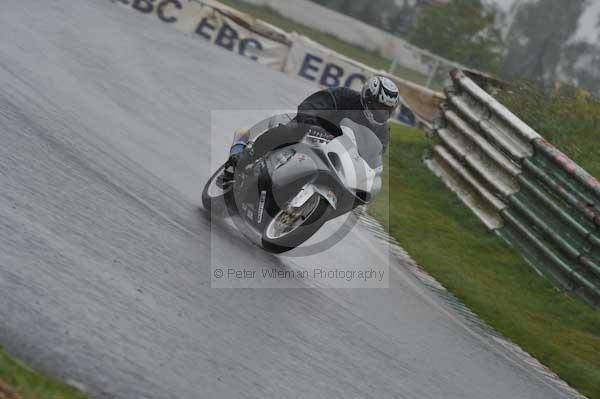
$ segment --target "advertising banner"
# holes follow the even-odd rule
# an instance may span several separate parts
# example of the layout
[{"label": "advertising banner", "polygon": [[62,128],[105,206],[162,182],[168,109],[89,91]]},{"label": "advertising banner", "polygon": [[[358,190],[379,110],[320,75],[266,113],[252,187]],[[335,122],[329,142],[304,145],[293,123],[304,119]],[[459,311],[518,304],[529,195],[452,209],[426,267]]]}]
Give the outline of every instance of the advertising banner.
[{"label": "advertising banner", "polygon": [[285,65],[289,50],[289,45],[256,33],[237,22],[218,9],[203,3],[191,0],[111,0],[117,3],[140,13],[154,17],[166,24],[172,25],[180,31],[192,34],[215,45],[273,68],[282,71]]},{"label": "advertising banner", "polygon": [[322,87],[347,87],[359,91],[369,77],[375,74],[385,75],[395,81],[405,102],[395,117],[397,121],[410,126],[418,126],[423,123],[430,123],[443,97],[439,94],[423,87],[369,67],[319,44],[304,36],[296,34],[289,34],[275,27],[212,0],[201,1],[197,0],[110,0],[135,11],[155,18],[163,23],[172,25],[181,32],[194,35],[200,39],[288,74],[314,83]]}]

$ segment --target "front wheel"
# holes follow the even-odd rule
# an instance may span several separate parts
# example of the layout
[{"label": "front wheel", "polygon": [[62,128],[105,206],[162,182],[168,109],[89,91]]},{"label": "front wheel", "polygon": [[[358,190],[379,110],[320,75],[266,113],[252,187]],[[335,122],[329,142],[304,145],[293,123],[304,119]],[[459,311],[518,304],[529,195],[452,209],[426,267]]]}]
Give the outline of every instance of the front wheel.
[{"label": "front wheel", "polygon": [[262,244],[263,248],[273,253],[282,253],[293,249],[299,246],[307,240],[319,230],[326,221],[325,216],[331,207],[327,201],[319,195],[315,194],[301,207],[291,211],[287,210],[280,210],[268,224],[263,233]]}]

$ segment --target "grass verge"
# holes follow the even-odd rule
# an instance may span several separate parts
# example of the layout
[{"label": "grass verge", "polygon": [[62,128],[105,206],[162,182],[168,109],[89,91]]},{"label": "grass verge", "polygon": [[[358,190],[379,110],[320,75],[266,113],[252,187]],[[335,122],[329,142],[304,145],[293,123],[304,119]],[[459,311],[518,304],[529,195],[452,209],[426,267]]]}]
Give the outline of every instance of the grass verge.
[{"label": "grass verge", "polygon": [[[220,2],[278,27],[288,32],[295,32],[303,35],[350,58],[379,70],[387,71],[391,65],[391,61],[379,55],[378,53],[366,50],[339,39],[332,35],[318,31],[301,24],[296,23],[286,18],[270,7],[250,5],[239,0],[219,0]],[[401,66],[396,66],[395,75],[406,80],[422,85],[427,84],[427,77],[415,71]]]},{"label": "grass verge", "polygon": [[538,359],[571,385],[590,398],[600,399],[600,313],[579,300],[558,292],[551,284],[534,273],[519,255],[494,234],[489,232],[469,210],[423,165],[422,158],[429,144],[421,131],[394,125],[385,181],[389,182],[376,202],[369,211],[381,221],[389,232],[418,263],[488,324]]},{"label": "grass verge", "polygon": [[567,85],[551,90],[541,90],[531,83],[518,82],[513,84],[505,91],[500,91],[497,96],[499,100],[539,133],[555,145],[594,176],[600,177],[600,99],[592,96],[584,91]]},{"label": "grass verge", "polygon": [[74,388],[60,383],[29,370],[12,359],[0,348],[0,398],[5,399],[83,399],[87,397]]}]

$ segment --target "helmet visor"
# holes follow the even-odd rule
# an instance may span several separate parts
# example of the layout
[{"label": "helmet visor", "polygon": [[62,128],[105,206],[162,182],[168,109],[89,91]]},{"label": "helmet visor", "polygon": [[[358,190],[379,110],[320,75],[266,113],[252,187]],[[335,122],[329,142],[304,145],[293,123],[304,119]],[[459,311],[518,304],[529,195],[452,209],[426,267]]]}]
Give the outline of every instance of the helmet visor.
[{"label": "helmet visor", "polygon": [[367,109],[371,114],[375,122],[379,124],[383,124],[387,122],[391,118],[393,109],[385,105],[378,102],[378,101],[370,100],[372,101],[367,101],[366,105]]},{"label": "helmet visor", "polygon": [[382,124],[386,123],[391,117],[391,111],[388,109],[382,109],[378,110],[373,110],[372,112],[373,118],[377,123]]}]

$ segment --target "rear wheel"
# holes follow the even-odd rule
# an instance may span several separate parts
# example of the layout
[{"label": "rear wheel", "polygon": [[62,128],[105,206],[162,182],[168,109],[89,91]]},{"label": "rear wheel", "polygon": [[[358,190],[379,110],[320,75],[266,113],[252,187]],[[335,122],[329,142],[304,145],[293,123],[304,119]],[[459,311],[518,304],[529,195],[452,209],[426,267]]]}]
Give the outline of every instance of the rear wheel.
[{"label": "rear wheel", "polygon": [[329,203],[316,193],[303,205],[299,208],[291,210],[280,210],[269,223],[264,231],[262,241],[263,247],[267,250],[274,253],[282,253],[296,248],[307,240],[319,230],[326,220],[325,215],[330,208]]},{"label": "rear wheel", "polygon": [[205,209],[213,215],[222,216],[227,213],[227,204],[226,197],[233,191],[233,179],[229,182],[223,185],[222,176],[226,168],[227,164],[226,162],[214,173],[206,184],[202,196],[202,202]]}]

